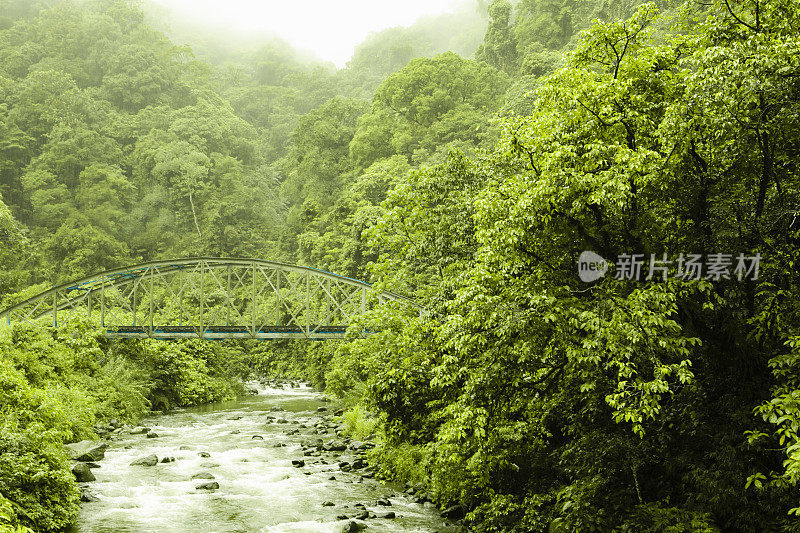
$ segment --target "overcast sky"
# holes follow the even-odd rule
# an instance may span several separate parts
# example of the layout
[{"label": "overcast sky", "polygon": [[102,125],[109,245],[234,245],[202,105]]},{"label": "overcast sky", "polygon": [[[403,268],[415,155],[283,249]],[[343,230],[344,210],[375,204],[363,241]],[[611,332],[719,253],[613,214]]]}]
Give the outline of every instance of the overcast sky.
[{"label": "overcast sky", "polygon": [[423,15],[439,14],[451,11],[455,0],[152,0],[156,3],[173,8],[179,13],[190,13],[201,20],[236,30],[264,30],[279,35],[298,47],[312,51],[322,59],[331,61],[342,68],[352,55],[354,46],[363,40],[370,32],[398,25],[408,26]]}]

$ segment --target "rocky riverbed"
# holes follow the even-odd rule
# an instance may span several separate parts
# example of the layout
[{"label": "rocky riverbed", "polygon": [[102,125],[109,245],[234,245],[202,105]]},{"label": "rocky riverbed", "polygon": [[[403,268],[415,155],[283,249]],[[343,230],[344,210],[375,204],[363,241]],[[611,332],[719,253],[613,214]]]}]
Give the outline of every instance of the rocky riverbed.
[{"label": "rocky riverbed", "polygon": [[442,516],[426,495],[412,488],[376,481],[374,468],[366,463],[366,453],[372,443],[349,440],[342,434],[335,411],[319,394],[303,383],[251,383],[253,395],[233,401],[177,411],[144,420],[139,427],[126,427],[111,421],[111,426],[98,429],[108,440],[71,444],[68,451],[75,461],[74,473],[81,482],[84,503],[75,532],[212,532],[283,532],[418,531],[448,533],[463,530],[454,520],[460,517],[461,508],[451,509]]}]

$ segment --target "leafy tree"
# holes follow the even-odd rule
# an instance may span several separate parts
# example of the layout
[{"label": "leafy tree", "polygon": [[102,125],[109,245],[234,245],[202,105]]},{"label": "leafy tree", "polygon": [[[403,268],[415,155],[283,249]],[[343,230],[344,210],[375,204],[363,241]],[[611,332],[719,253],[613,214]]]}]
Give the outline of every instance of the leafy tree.
[{"label": "leafy tree", "polygon": [[505,0],[495,0],[489,7],[489,13],[490,21],[484,41],[478,48],[475,54],[475,58],[485,62],[511,75],[517,70],[517,56],[516,43],[511,30],[510,23],[512,8],[511,4]]},{"label": "leafy tree", "polygon": [[[489,65],[463,59],[452,53],[443,53],[431,59],[421,58],[413,60],[402,70],[388,77],[375,93],[371,110],[363,118],[350,146],[351,157],[360,168],[364,168],[378,159],[393,154],[404,155],[410,159],[414,151],[420,149],[432,150],[437,145],[457,140],[477,146],[485,135],[474,127],[475,121],[485,121],[491,112],[498,109],[509,78]],[[391,148],[387,150],[385,138]]]}]

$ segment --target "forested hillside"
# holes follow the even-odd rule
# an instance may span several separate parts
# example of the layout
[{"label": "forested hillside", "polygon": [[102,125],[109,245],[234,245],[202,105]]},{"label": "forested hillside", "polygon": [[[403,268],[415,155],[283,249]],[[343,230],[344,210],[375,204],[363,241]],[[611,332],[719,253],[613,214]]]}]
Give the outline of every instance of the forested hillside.
[{"label": "forested hillside", "polygon": [[[239,376],[280,372],[303,376],[346,400],[357,423],[375,427],[373,460],[384,476],[417,485],[444,508],[459,504],[471,529],[486,532],[786,532],[800,530],[797,484],[800,470],[800,301],[797,256],[800,245],[800,7],[795,0],[715,0],[709,3],[549,0],[476,2],[476,12],[431,18],[374,34],[360,45],[344,70],[308,59],[277,39],[229,45],[186,28],[158,28],[148,7],[132,0],[0,0],[0,309],[58,283],[107,269],[155,259],[192,256],[255,257],[311,266],[362,280],[417,300],[424,313],[394,303],[360,317],[349,342],[250,344],[111,342],[84,324],[50,334],[24,326],[0,330],[0,528],[15,521],[42,531],[59,530],[75,520],[77,493],[59,445],[88,435],[93,424],[115,416],[132,422],[148,410],[213,401],[236,394]],[[617,263],[617,270],[589,284],[578,277],[578,256],[587,249]],[[687,255],[715,259],[727,269],[680,276]],[[641,271],[619,271],[623,258],[643,258]],[[737,259],[759,257],[758,270],[737,271]],[[657,258],[670,270],[647,272]]]}]

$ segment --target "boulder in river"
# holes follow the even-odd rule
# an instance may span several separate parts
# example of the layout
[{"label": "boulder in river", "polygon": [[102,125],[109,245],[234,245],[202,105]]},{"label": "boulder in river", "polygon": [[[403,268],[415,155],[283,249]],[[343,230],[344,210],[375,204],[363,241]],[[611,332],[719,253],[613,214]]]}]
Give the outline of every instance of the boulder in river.
[{"label": "boulder in river", "polygon": [[355,520],[347,520],[349,521],[337,525],[334,530],[334,533],[356,533],[365,529],[368,527],[364,524]]},{"label": "boulder in river", "polygon": [[85,503],[99,501],[98,496],[87,488],[85,487],[81,487],[80,492],[80,501]]},{"label": "boulder in river", "polygon": [[146,434],[147,439],[148,438],[158,438],[161,436],[156,433],[152,432],[150,432]]},{"label": "boulder in river", "polygon": [[104,459],[104,452],[108,449],[108,444],[99,444],[96,442],[89,440],[84,440],[79,442],[64,445],[64,448],[70,459],[80,461],[98,461]]},{"label": "boulder in river", "polygon": [[390,519],[392,519],[396,517],[396,516],[395,512],[391,511],[387,511],[389,512],[381,513],[377,513],[377,518]]},{"label": "boulder in river", "polygon": [[130,462],[131,466],[155,466],[158,462],[158,457],[153,454],[137,459],[131,463]]},{"label": "boulder in river", "polygon": [[145,434],[150,432],[150,428],[138,426],[138,427],[133,428],[130,432],[130,434]]},{"label": "boulder in river", "polygon": [[292,460],[292,465],[297,468],[299,468],[305,466],[305,462],[302,460]]},{"label": "boulder in river", "polygon": [[210,453],[209,452],[201,451],[202,452],[198,452],[198,456],[202,458],[207,458],[211,457]]},{"label": "boulder in river", "polygon": [[200,479],[207,479],[211,480],[215,479],[215,476],[208,472],[200,472],[191,476],[192,481],[193,480]]},{"label": "boulder in river", "polygon": [[211,481],[213,482],[202,483],[196,486],[196,490],[214,490],[219,489],[219,484],[215,481]]},{"label": "boulder in river", "polygon": [[95,481],[96,478],[91,471],[87,465],[83,463],[77,463],[72,467],[72,472],[78,482],[88,482]]},{"label": "boulder in river", "polygon": [[160,462],[163,463],[168,463],[175,462],[175,458],[173,457],[163,457]]}]

